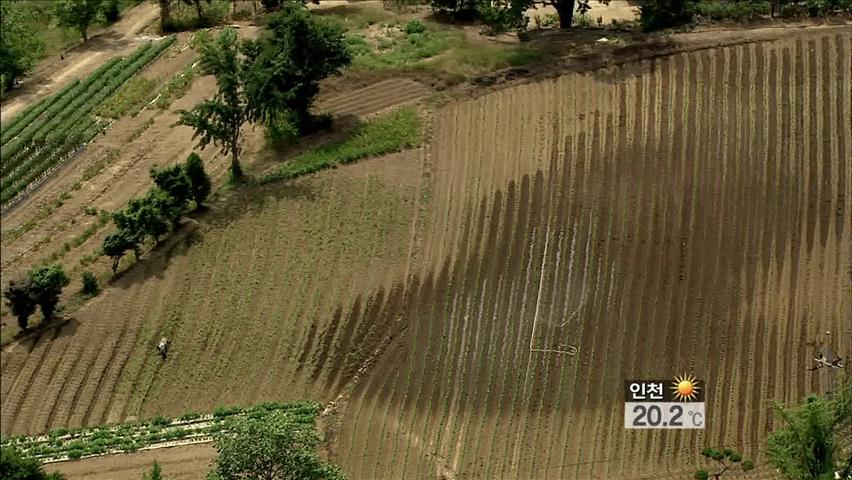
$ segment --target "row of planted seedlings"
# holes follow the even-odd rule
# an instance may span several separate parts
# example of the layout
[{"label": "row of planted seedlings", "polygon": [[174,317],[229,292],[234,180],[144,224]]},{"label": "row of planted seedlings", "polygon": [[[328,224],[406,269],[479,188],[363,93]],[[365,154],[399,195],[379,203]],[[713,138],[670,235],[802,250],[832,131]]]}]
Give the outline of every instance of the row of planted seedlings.
[{"label": "row of planted seedlings", "polygon": [[2,181],[0,185],[0,203],[6,204],[33,183],[108,126],[108,121],[90,116],[92,111],[107,100],[123,84],[174,42],[173,36],[155,43],[148,42],[126,58],[110,60],[90,76],[86,81],[77,83],[73,88],[59,92],[61,99],[51,102],[34,121],[20,130],[14,137],[10,136],[2,149]]},{"label": "row of planted seedlings", "polygon": [[306,402],[280,403],[271,402],[248,408],[234,407],[219,407],[211,414],[189,413],[176,418],[156,417],[150,420],[91,428],[56,429],[43,436],[20,436],[2,440],[2,446],[14,446],[26,456],[37,458],[46,463],[118,453],[127,453],[174,443],[185,443],[209,441],[217,434],[224,432],[238,419],[247,417],[261,419],[274,412],[282,412],[291,417],[294,423],[312,426],[321,407],[318,403]]}]

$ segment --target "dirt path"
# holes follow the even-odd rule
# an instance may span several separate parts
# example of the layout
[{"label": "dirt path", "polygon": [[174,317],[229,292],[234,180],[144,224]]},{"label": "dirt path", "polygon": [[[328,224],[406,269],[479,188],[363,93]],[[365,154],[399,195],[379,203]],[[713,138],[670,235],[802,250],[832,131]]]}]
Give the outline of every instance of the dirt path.
[{"label": "dirt path", "polygon": [[211,443],[136,452],[131,454],[112,455],[76,461],[64,462],[46,465],[46,470],[51,472],[56,471],[62,473],[70,480],[78,479],[97,480],[132,479],[142,478],[142,474],[149,472],[155,460],[161,465],[163,476],[170,479],[181,480],[202,480],[209,469],[210,462],[215,458],[215,450]]},{"label": "dirt path", "polygon": [[5,121],[34,102],[59,89],[69,80],[76,77],[82,77],[94,71],[106,58],[127,53],[149,38],[139,35],[143,28],[158,17],[158,9],[155,4],[148,2],[143,3],[127,11],[121,20],[102,32],[92,37],[85,43],[79,45],[61,54],[43,59],[32,74],[25,78],[19,88],[11,94],[0,110],[0,121]]}]

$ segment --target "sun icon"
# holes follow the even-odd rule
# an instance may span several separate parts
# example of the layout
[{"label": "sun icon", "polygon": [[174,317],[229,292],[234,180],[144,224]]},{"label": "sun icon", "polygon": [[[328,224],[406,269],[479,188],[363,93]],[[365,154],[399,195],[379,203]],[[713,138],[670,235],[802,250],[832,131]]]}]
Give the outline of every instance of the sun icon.
[{"label": "sun icon", "polygon": [[690,401],[694,400],[699,389],[698,382],[694,376],[688,375],[683,375],[681,376],[676,376],[671,388],[675,399],[681,401]]}]

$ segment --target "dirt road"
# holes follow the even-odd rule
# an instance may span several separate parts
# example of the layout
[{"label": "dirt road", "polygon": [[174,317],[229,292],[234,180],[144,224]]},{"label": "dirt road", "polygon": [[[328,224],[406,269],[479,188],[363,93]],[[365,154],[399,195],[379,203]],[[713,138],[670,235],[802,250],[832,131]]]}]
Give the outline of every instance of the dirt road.
[{"label": "dirt road", "polygon": [[151,38],[139,35],[141,31],[159,15],[157,6],[147,1],[127,11],[120,21],[81,44],[62,54],[43,59],[33,73],[25,78],[20,87],[9,95],[9,99],[0,106],[0,121],[5,121],[32,103],[57,90],[69,80],[78,77],[84,77],[101,65],[105,59],[130,52],[139,44]]}]

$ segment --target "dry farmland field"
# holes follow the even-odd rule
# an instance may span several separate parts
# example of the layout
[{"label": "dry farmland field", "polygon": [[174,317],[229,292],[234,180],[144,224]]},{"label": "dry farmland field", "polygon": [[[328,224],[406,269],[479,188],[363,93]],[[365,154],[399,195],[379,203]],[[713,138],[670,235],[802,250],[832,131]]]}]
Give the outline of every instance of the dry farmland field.
[{"label": "dry farmland field", "polygon": [[[773,39],[686,51],[494,89],[427,110],[427,140],[422,148],[361,162],[294,181],[237,191],[142,261],[63,324],[4,346],[2,353],[2,434],[38,434],[52,427],[89,425],[212,409],[217,405],[312,399],[328,405],[321,419],[328,453],[352,479],[518,478],[533,479],[689,478],[703,446],[733,445],[761,463],[761,445],[773,425],[772,402],[792,402],[830,387],[825,371],[807,372],[819,334],[831,330],[844,358],[852,355],[852,193],[852,30],[847,26],[788,30]],[[705,381],[708,423],[704,431],[632,431],[623,429],[623,381],[632,378],[670,378],[690,373]],[[358,114],[392,105],[382,93],[391,90],[408,102],[419,96],[399,81],[328,103]],[[180,462],[198,465],[210,456],[209,445],[170,450],[162,455],[179,478],[196,478]],[[99,468],[128,475],[130,463],[98,459],[59,466],[75,478],[86,478]],[[174,352],[162,363],[153,346],[166,334]]]}]

